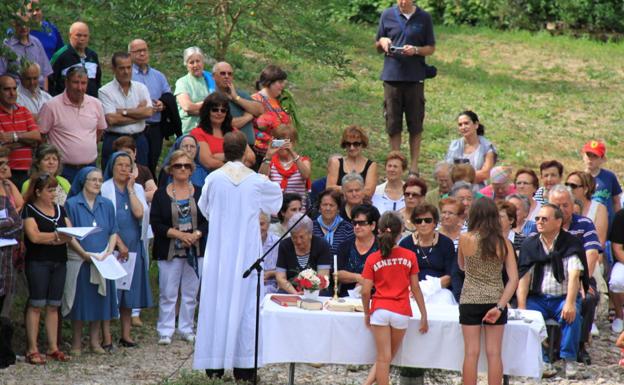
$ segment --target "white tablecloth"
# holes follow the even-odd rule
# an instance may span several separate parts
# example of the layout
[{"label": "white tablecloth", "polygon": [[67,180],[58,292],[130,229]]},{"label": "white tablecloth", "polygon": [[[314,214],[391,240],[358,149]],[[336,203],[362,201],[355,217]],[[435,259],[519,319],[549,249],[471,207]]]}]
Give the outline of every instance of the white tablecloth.
[{"label": "white tablecloth", "polygon": [[[364,324],[362,313],[331,312],[326,310],[318,311],[308,311],[293,307],[283,307],[271,301],[268,294],[263,301],[260,324],[262,341],[259,361],[265,364],[298,362],[307,363],[350,364],[371,364],[375,362],[376,350],[372,334]],[[427,305],[429,328],[428,334],[418,333],[420,313],[412,300],[413,316],[410,320],[408,330],[396,357],[393,362],[395,365],[425,368],[435,368],[460,371],[463,361],[463,339],[457,306],[441,305]],[[509,321],[505,328],[503,340],[503,356],[504,374],[540,378],[543,364],[542,358],[541,343],[546,337],[546,329],[542,314],[534,311],[523,311],[523,317],[533,320],[530,324],[523,321]],[[478,371],[487,372],[487,364],[483,342],[484,338],[482,332],[482,345]]]}]

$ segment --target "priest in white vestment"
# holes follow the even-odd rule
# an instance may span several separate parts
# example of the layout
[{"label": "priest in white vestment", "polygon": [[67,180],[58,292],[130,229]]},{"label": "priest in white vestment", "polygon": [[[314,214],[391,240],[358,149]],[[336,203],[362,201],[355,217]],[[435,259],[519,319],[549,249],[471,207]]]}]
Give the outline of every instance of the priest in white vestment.
[{"label": "priest in white vestment", "polygon": [[232,132],[224,136],[224,153],[227,163],[206,177],[198,207],[209,222],[209,228],[203,266],[198,324],[193,365],[193,369],[206,369],[207,374],[222,375],[224,369],[234,368],[234,375],[242,380],[249,380],[249,374],[253,375],[254,359],[256,271],[244,280],[241,275],[262,253],[259,217],[261,211],[271,214],[277,213],[282,206],[282,192],[280,186],[246,167],[241,161],[247,145],[244,133]]}]

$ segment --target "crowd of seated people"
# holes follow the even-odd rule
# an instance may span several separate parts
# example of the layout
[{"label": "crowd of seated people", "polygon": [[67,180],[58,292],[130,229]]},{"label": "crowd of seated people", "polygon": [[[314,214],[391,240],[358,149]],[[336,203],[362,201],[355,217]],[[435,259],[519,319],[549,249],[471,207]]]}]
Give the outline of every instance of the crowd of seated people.
[{"label": "crowd of seated people", "polygon": [[[265,251],[276,245],[265,262],[265,291],[298,294],[291,280],[308,267],[322,274],[332,274],[332,255],[337,255],[339,296],[357,295],[367,257],[379,249],[378,226],[381,215],[394,210],[403,221],[399,245],[416,253],[420,280],[435,282],[439,290],[424,293],[426,301],[456,304],[462,289],[463,273],[457,261],[460,237],[467,232],[471,209],[481,198],[495,201],[504,237],[511,241],[521,271],[516,306],[541,311],[545,318],[564,318],[561,357],[567,361],[591,362],[586,348],[596,331],[595,320],[600,294],[609,295],[614,307],[613,333],[624,332],[624,212],[620,207],[621,189],[616,174],[604,168],[607,146],[600,140],[589,140],[579,151],[586,168],[569,172],[564,180],[564,165],[556,159],[543,160],[538,171],[524,165],[517,167],[500,158],[476,112],[466,110],[456,116],[460,138],[450,141],[446,155],[435,164],[431,182],[409,171],[407,158],[399,151],[389,151],[383,159],[371,159],[367,130],[357,125],[347,125],[338,142],[326,144],[344,153],[330,156],[323,178],[312,182],[312,163],[325,161],[302,155],[295,119],[279,104],[287,83],[287,72],[273,64],[266,67],[259,76],[256,93],[251,95],[234,87],[234,69],[226,62],[214,63],[211,72],[204,69],[211,61],[198,47],[188,47],[182,54],[188,73],[176,81],[172,92],[165,76],[149,65],[149,45],[140,39],[131,41],[126,52],[116,52],[111,61],[115,78],[106,85],[101,84],[101,69],[97,54],[88,48],[89,26],[83,22],[72,24],[65,46],[56,35],[42,35],[42,43],[27,29],[28,14],[15,22],[15,35],[4,43],[16,48],[22,66],[19,74],[0,73],[0,238],[19,240],[18,244],[0,248],[0,309],[7,317],[14,303],[16,276],[24,271],[28,284],[28,300],[24,314],[27,334],[26,361],[33,364],[67,360],[82,354],[83,323],[89,322],[89,349],[96,355],[115,351],[110,322],[120,318],[121,332],[117,344],[128,349],[137,345],[131,329],[141,325],[140,309],[158,306],[158,343],[168,345],[175,336],[191,343],[195,339],[194,320],[208,224],[196,206],[206,175],[224,165],[223,136],[239,129],[249,140],[243,162],[281,186],[284,202],[276,217],[261,215],[261,236]],[[122,261],[135,258],[133,281],[123,290],[101,276],[93,265],[113,252]],[[62,318],[72,321],[71,352],[64,353],[56,331]],[[100,227],[101,231],[80,240],[65,235],[57,229],[68,226]],[[158,264],[158,300],[151,298],[149,266],[152,260]],[[162,163],[150,165],[154,150],[159,160],[164,137],[177,136]],[[45,318],[47,345],[45,354],[38,349],[39,318]],[[563,272],[546,264],[559,249],[568,270]],[[105,141],[110,151],[97,169],[98,142]],[[574,279],[579,301],[561,285]],[[37,48],[37,54],[20,53],[19,47],[31,44]],[[545,250],[529,249],[536,244]]]}]

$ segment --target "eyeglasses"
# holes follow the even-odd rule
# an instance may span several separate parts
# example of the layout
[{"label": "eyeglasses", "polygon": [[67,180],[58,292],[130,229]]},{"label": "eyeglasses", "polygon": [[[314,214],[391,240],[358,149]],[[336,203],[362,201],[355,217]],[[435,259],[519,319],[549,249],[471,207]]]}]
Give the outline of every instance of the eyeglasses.
[{"label": "eyeglasses", "polygon": [[370,224],[370,222],[365,220],[353,220],[352,223],[354,227],[359,226],[365,226]]},{"label": "eyeglasses", "polygon": [[363,143],[361,142],[355,141],[357,142],[343,142],[342,145],[343,148],[355,147],[359,147],[362,146]]},{"label": "eyeglasses", "polygon": [[463,158],[455,158],[453,161],[454,164],[462,164],[469,163],[469,159]]},{"label": "eyeglasses", "polygon": [[583,187],[584,186],[572,183],[565,183],[565,186],[571,188],[569,189],[575,190],[575,189]]},{"label": "eyeglasses", "polygon": [[457,213],[448,211],[442,211],[441,214],[443,216],[449,216],[458,215]]},{"label": "eyeglasses", "polygon": [[544,221],[542,222],[546,222],[550,219],[548,217],[540,216],[535,216],[535,219],[534,219],[536,223],[539,222]]},{"label": "eyeglasses", "polygon": [[99,184],[103,183],[103,179],[101,178],[95,178],[91,177],[93,178],[87,178],[86,181],[90,182],[101,183]]},{"label": "eyeglasses", "polygon": [[218,73],[222,76],[227,76],[231,77],[233,76],[233,72],[225,71],[221,71]]},{"label": "eyeglasses", "polygon": [[218,112],[223,113],[227,113],[228,111],[228,109],[223,107],[213,107],[212,109],[211,107],[211,112],[217,113]]},{"label": "eyeglasses", "polygon": [[423,196],[422,194],[413,192],[405,192],[404,195],[407,198],[419,198]]},{"label": "eyeglasses", "polygon": [[173,164],[171,167],[177,170],[183,169],[192,170],[192,164],[188,163],[175,163],[177,164]]},{"label": "eyeglasses", "polygon": [[413,221],[413,223],[418,225],[424,223],[429,224],[433,223],[434,219],[430,217],[425,217],[427,218],[415,218]]}]

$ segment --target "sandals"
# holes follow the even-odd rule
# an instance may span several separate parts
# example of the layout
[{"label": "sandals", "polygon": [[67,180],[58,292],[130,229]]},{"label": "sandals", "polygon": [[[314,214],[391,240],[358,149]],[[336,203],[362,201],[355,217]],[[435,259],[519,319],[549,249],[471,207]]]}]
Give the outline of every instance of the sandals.
[{"label": "sandals", "polygon": [[47,361],[46,360],[39,352],[34,352],[26,355],[26,362],[33,365],[45,365]]},{"label": "sandals", "polygon": [[59,350],[57,350],[51,353],[47,353],[46,355],[49,359],[61,362],[66,362],[70,361],[71,358]]}]

